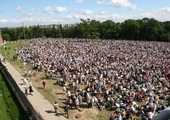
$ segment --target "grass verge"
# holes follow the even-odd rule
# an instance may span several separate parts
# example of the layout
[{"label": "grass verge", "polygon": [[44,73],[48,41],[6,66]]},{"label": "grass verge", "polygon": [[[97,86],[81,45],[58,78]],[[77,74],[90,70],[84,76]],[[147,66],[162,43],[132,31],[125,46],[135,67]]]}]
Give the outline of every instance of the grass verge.
[{"label": "grass verge", "polygon": [[1,108],[0,113],[0,120],[27,120],[27,119],[24,113],[23,112],[21,107],[17,101],[17,100],[14,95],[13,93],[12,95],[12,91],[10,91],[9,87],[1,73],[0,71],[0,106],[1,104],[0,110]]}]

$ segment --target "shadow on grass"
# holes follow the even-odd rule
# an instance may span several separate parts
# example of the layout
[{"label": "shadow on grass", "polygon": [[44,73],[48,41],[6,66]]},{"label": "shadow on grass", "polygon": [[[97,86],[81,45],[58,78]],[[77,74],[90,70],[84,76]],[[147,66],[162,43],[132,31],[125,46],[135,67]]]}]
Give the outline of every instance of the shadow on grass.
[{"label": "shadow on grass", "polygon": [[80,108],[89,108],[87,104],[82,104],[81,103]]},{"label": "shadow on grass", "polygon": [[38,89],[45,89],[42,87],[35,87]]},{"label": "shadow on grass", "polygon": [[52,84],[54,85],[60,85],[56,82],[54,83]]},{"label": "shadow on grass", "polygon": [[54,93],[57,95],[64,95],[66,93],[60,92],[58,93]]},{"label": "shadow on grass", "polygon": [[67,104],[68,104],[67,100],[66,102],[61,102],[66,105]]},{"label": "shadow on grass", "polygon": [[59,98],[59,100],[65,100],[66,102],[66,98]]}]

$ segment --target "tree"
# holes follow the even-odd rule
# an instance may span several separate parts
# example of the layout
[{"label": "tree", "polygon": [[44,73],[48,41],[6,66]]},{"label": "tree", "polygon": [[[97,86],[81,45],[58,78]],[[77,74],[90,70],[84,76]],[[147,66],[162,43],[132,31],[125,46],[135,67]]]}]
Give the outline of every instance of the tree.
[{"label": "tree", "polygon": [[17,28],[12,28],[9,33],[12,41],[17,40],[18,39]]},{"label": "tree", "polygon": [[44,32],[42,28],[40,28],[39,24],[38,26],[34,26],[32,29],[32,32],[33,38],[40,38],[44,37]]},{"label": "tree", "polygon": [[93,20],[90,22],[90,38],[93,39],[98,39],[100,36],[100,32],[99,31],[101,27],[100,28],[101,23],[99,21]]},{"label": "tree", "polygon": [[145,19],[142,19],[142,24],[140,32],[142,34],[140,35],[142,39],[149,40],[158,40],[160,39],[160,35],[162,34],[164,30],[163,25],[160,25],[162,24],[158,21],[152,18],[151,19],[147,18],[143,18]]},{"label": "tree", "polygon": [[25,39],[29,39],[32,38],[32,27],[27,27],[29,28],[25,28]]},{"label": "tree", "polygon": [[80,19],[81,22],[76,25],[75,29],[74,29],[76,34],[75,35],[76,37],[81,38],[90,38],[91,34],[90,36],[91,32],[90,34],[90,19],[84,20],[85,19]]},{"label": "tree", "polygon": [[44,36],[48,38],[52,37],[52,35],[51,28],[44,28]]},{"label": "tree", "polygon": [[9,34],[2,34],[2,36],[3,40],[10,41],[11,41],[11,38]]},{"label": "tree", "polygon": [[62,34],[64,38],[74,38],[75,37],[74,32],[74,27],[66,27],[68,28],[63,28],[61,31]]},{"label": "tree", "polygon": [[117,24],[111,20],[109,20],[102,22],[102,23],[101,27],[102,25],[102,33],[100,34],[102,34],[101,38],[106,39],[113,39],[117,38],[118,34],[118,28],[120,27],[116,26],[119,24]]},{"label": "tree", "polygon": [[170,32],[170,21],[165,21],[167,22],[163,22],[163,25],[166,32]]},{"label": "tree", "polygon": [[57,31],[54,24],[51,30],[51,37],[55,38],[60,36],[59,35],[58,33],[57,35]]},{"label": "tree", "polygon": [[91,34],[90,36],[90,19],[84,20],[85,19],[80,19],[81,23],[80,24],[83,34],[83,36],[81,37],[86,38],[90,38]]},{"label": "tree", "polygon": [[15,40],[29,38],[27,39],[36,38],[40,38],[44,37],[44,36],[48,38],[52,37],[55,38],[59,37],[70,38],[75,38],[96,39],[120,39],[141,40],[145,40],[166,41],[170,41],[170,21],[163,22],[159,22],[159,21],[152,18],[145,18],[137,20],[129,19],[121,23],[115,23],[115,22],[111,20],[107,20],[101,23],[100,21],[87,19],[80,19],[80,23],[75,24],[74,26],[66,27],[62,28],[62,26],[60,25],[47,26],[38,26],[40,25],[28,27],[8,28],[2,28],[2,35],[5,34],[5,39],[13,41]]},{"label": "tree", "polygon": [[140,37],[139,36],[140,25],[138,21],[130,19],[127,19],[129,20],[125,20],[121,25],[122,29],[122,32],[121,32],[123,36],[123,38],[132,40],[136,40]]}]

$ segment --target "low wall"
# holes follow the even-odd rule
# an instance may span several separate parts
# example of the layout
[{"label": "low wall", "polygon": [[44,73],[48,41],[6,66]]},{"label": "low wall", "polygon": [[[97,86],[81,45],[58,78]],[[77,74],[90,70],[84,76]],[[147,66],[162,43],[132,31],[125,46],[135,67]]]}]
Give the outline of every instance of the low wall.
[{"label": "low wall", "polygon": [[4,65],[3,65],[1,61],[0,62],[0,69],[3,75],[6,79],[6,80],[10,86],[14,94],[18,100],[27,116],[28,116],[29,120],[45,120],[40,116],[42,115],[39,115],[28,100],[24,93],[20,90],[20,89],[11,75],[7,70]]}]

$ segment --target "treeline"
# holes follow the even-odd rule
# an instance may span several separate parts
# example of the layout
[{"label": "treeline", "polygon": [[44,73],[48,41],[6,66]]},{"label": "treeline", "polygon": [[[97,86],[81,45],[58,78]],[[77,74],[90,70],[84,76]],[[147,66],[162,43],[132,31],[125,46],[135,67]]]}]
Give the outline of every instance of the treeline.
[{"label": "treeline", "polygon": [[12,41],[20,39],[43,38],[41,37],[52,38],[76,38],[97,39],[117,39],[132,40],[136,40],[157,41],[163,41],[170,42],[170,21],[162,22],[158,21],[153,18],[144,18],[138,20],[128,19],[121,23],[115,23],[115,22],[111,20],[107,20],[103,22],[87,19],[86,20],[82,19],[81,18],[80,23],[79,23],[74,26],[66,27],[62,27],[60,24],[57,28],[54,24],[53,26],[49,28],[40,26],[40,25],[29,27],[7,28],[3,28],[2,31],[2,35],[3,39],[8,41]]}]

